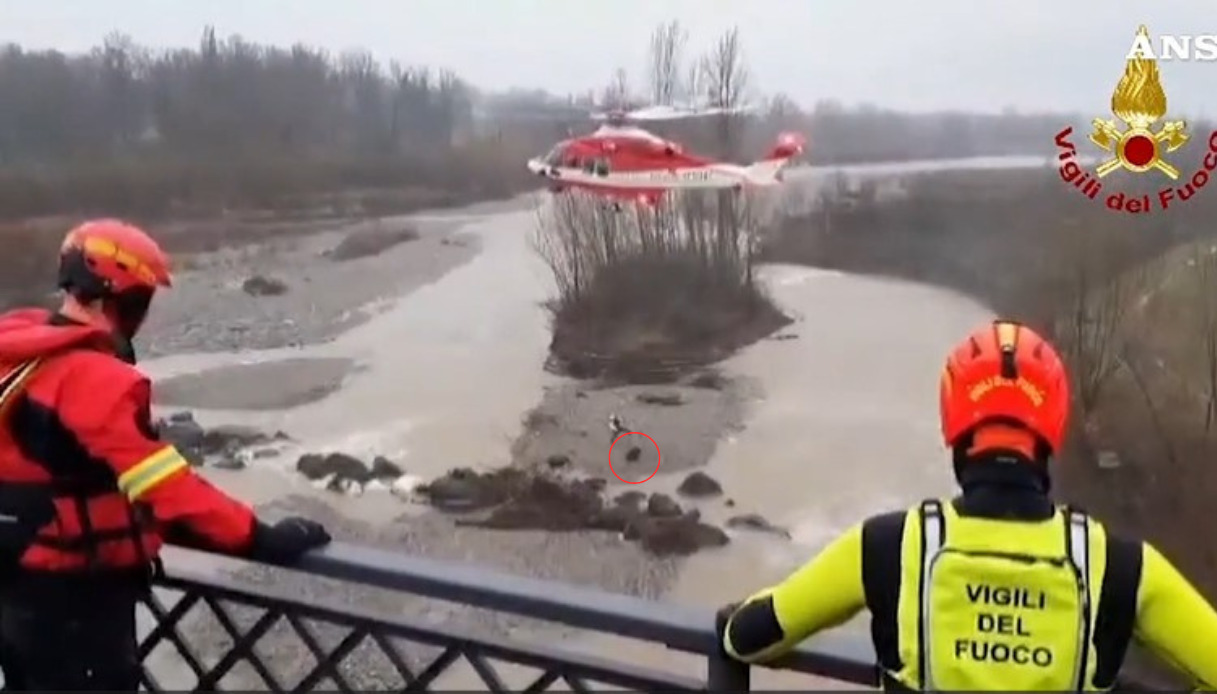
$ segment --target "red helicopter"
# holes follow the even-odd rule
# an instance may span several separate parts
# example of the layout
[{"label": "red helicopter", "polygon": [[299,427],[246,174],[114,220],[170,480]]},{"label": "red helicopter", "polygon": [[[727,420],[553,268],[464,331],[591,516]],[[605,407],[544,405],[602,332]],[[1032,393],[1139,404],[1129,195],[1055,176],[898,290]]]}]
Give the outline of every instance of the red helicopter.
[{"label": "red helicopter", "polygon": [[781,180],[781,172],[791,159],[803,151],[807,139],[799,133],[782,133],[772,151],[750,166],[717,161],[685,152],[682,146],[635,125],[643,121],[666,121],[717,115],[734,112],[726,109],[691,109],[669,106],[653,106],[626,112],[621,110],[591,116],[606,123],[589,135],[560,142],[545,156],[527,161],[529,170],[548,181],[551,192],[559,193],[572,188],[579,188],[617,200],[635,201],[650,205],[656,204],[666,192],[679,189],[742,189],[746,187],[777,185]]}]

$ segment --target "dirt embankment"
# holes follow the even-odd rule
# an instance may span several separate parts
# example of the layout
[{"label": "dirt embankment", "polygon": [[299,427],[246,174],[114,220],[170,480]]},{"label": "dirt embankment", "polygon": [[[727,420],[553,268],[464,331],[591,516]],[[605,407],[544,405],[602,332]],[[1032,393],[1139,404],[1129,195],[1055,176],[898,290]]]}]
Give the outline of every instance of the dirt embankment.
[{"label": "dirt embankment", "polygon": [[[450,265],[420,252],[402,253],[401,246],[416,243],[430,252],[432,244],[459,247],[471,241],[444,238],[459,224],[436,221],[434,211],[461,203],[472,213],[515,207],[521,203],[505,196],[471,205],[465,199],[407,198],[387,216],[377,216],[356,208],[350,211],[323,206],[292,213],[264,211],[199,211],[193,217],[145,222],[137,218],[172,256],[176,276],[198,273],[204,281],[179,281],[175,289],[242,289],[251,296],[279,296],[304,282],[328,282],[334,274],[334,286],[344,287],[361,277],[367,263],[349,262],[391,256],[391,262],[372,264],[416,263],[402,268],[396,276],[410,278],[433,266],[444,269]],[[5,253],[0,260],[0,311],[16,305],[50,303],[54,290],[54,261],[65,232],[86,216],[68,215],[0,223],[0,244],[22,248],[22,253]],[[396,290],[388,275],[374,273],[352,290],[362,298],[372,284],[380,287],[373,296]],[[348,298],[340,292],[328,304],[361,303],[357,297]],[[421,211],[429,221],[418,222],[409,215]],[[329,323],[331,310],[323,305],[320,312]],[[255,341],[251,349],[269,346]]]},{"label": "dirt embankment", "polygon": [[[175,287],[160,294],[136,345],[142,359],[185,352],[241,351],[305,345],[327,341],[374,315],[388,301],[433,281],[478,254],[480,243],[477,236],[459,233],[468,217],[520,207],[522,200],[477,204],[450,218],[442,213],[359,221],[283,220],[182,222],[149,227],[174,257]],[[0,262],[0,309],[29,304],[49,306],[54,302],[54,258],[70,220],[65,219],[0,229],[0,242],[22,245],[24,253],[6,254]]]},{"label": "dirt embankment", "polygon": [[328,341],[367,319],[378,310],[377,301],[391,299],[431,282],[477,255],[478,239],[457,233],[457,222],[399,219],[352,223],[333,230],[284,236],[267,241],[226,246],[219,250],[187,256],[182,281],[159,297],[139,341],[143,356],[150,357],[187,352],[243,351],[305,345]]}]

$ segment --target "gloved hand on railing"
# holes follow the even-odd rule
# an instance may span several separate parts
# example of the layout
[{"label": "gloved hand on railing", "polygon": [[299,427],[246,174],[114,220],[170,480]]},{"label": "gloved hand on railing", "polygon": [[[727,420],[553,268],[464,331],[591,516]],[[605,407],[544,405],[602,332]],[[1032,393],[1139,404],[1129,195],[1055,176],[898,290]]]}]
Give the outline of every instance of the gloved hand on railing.
[{"label": "gloved hand on railing", "polygon": [[719,644],[721,649],[729,619],[734,613],[743,603],[739,601],[721,606],[715,613],[715,629]]},{"label": "gloved hand on railing", "polygon": [[260,521],[256,522],[250,554],[251,559],[270,563],[283,564],[292,563],[311,550],[327,545],[332,539],[326,528],[319,523],[302,517],[287,517],[272,525]]}]

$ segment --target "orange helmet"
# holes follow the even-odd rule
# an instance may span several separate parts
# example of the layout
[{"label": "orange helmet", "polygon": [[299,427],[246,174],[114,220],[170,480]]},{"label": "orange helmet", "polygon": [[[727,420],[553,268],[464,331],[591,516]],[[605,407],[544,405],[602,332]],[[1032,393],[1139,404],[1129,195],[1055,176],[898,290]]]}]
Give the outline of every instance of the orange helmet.
[{"label": "orange helmet", "polygon": [[1016,424],[1031,431],[1053,451],[1059,451],[1063,441],[1069,410],[1069,382],[1062,360],[1052,345],[1030,328],[1014,322],[999,320],[972,333],[951,352],[942,374],[940,388],[940,412],[943,437],[947,447],[955,446],[978,425],[987,422]]},{"label": "orange helmet", "polygon": [[61,246],[59,287],[95,298],[121,294],[134,289],[154,290],[159,287],[172,285],[168,257],[154,240],[140,228],[116,219],[101,219],[84,222],[70,231]]},{"label": "orange helmet", "polygon": [[171,278],[168,257],[154,240],[140,228],[116,219],[101,219],[84,222],[70,231],[61,246],[58,279],[59,287],[85,302],[102,300],[115,325],[116,329],[130,340],[142,325],[156,288],[171,286]]}]

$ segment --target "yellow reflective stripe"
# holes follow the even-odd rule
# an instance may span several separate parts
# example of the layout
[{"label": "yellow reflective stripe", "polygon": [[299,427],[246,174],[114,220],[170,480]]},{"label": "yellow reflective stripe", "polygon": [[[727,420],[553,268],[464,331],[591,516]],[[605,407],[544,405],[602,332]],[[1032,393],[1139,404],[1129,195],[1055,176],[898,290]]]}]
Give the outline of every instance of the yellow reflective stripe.
[{"label": "yellow reflective stripe", "polygon": [[118,478],[119,489],[133,502],[175,472],[188,467],[188,463],[175,447],[170,445],[153,454],[129,469]]},{"label": "yellow reflective stripe", "polygon": [[156,274],[139,257],[117,245],[113,240],[103,238],[91,237],[84,240],[83,247],[86,253],[112,259],[150,284],[156,284],[157,280]]}]

